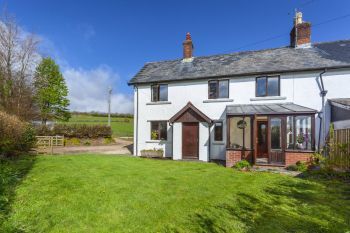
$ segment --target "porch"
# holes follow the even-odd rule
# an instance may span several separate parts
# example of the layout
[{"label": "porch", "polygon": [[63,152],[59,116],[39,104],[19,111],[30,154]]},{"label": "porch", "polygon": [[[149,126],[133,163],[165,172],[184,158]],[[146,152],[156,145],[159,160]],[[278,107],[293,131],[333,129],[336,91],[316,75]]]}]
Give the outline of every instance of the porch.
[{"label": "porch", "polygon": [[244,159],[256,165],[267,166],[286,166],[294,164],[298,161],[308,161],[311,155],[315,150],[315,115],[317,111],[312,109],[291,103],[280,103],[278,104],[233,105],[226,107],[227,137],[226,160],[226,166],[230,167],[240,160]]}]

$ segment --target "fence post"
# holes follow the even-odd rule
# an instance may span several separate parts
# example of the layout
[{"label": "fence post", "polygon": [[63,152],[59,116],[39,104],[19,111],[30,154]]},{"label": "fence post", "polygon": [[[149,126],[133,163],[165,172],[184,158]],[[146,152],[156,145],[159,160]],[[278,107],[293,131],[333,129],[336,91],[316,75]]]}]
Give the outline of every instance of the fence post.
[{"label": "fence post", "polygon": [[51,143],[50,142],[51,146],[51,155],[53,155],[53,137],[54,136],[50,137],[50,141]]}]

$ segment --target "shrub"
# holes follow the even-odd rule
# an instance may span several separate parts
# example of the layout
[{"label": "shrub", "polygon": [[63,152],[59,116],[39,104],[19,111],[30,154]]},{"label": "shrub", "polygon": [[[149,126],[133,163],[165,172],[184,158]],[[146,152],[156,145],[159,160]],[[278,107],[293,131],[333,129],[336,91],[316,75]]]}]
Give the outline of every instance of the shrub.
[{"label": "shrub", "polygon": [[91,145],[91,142],[90,141],[86,141],[85,140],[84,145],[89,146]]},{"label": "shrub", "polygon": [[38,135],[47,136],[62,135],[69,138],[90,138],[111,137],[112,135],[112,131],[110,126],[101,125],[97,125],[75,124],[69,125],[67,124],[58,124],[51,128],[50,128],[44,125],[45,126],[39,126],[35,129]]},{"label": "shrub", "polygon": [[15,155],[23,152],[27,152],[34,146],[36,141],[34,129],[27,123],[23,122],[16,117],[10,115],[0,111],[0,154],[7,156]]},{"label": "shrub", "polygon": [[298,168],[296,164],[291,164],[293,165],[288,165],[290,166],[286,167],[287,170],[292,171],[298,171]]},{"label": "shrub", "polygon": [[296,165],[298,169],[298,171],[299,171],[303,172],[307,170],[308,168],[307,164],[304,162],[298,161],[296,164]]},{"label": "shrub", "polygon": [[287,170],[294,171],[298,171],[303,172],[307,171],[308,168],[306,163],[299,161],[295,164],[291,165],[290,165],[286,168]]},{"label": "shrub", "polygon": [[113,138],[109,137],[108,138],[104,138],[103,143],[106,144],[110,144],[115,142]]},{"label": "shrub", "polygon": [[76,138],[71,138],[67,140],[67,144],[70,145],[80,145],[80,139]]},{"label": "shrub", "polygon": [[242,160],[238,162],[232,167],[239,170],[249,170],[251,167],[250,163],[246,160]]},{"label": "shrub", "polygon": [[311,158],[311,164],[314,166],[319,166],[325,163],[326,159],[322,154],[318,153],[314,153]]}]

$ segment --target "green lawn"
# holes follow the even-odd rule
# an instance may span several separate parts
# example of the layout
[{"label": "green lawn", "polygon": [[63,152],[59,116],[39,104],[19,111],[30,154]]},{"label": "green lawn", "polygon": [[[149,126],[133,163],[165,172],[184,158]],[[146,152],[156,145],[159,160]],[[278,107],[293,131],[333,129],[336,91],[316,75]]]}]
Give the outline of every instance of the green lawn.
[{"label": "green lawn", "polygon": [[279,174],[251,172],[240,172],[209,163],[164,161],[121,156],[83,155],[71,156],[39,156],[34,160],[29,158],[3,163],[0,172],[5,177],[10,177],[3,185],[0,195],[0,219],[4,222],[0,228],[0,232],[171,232],[308,232],[343,232],[350,231],[350,185],[336,181],[321,181],[295,178]]},{"label": "green lawn", "polygon": [[[132,137],[133,135],[133,118],[111,117],[111,127],[113,132],[113,136],[118,137]],[[99,116],[81,115],[77,114],[73,114],[69,121],[70,122],[62,122],[65,124],[86,124],[90,125],[95,124],[100,124],[107,125],[108,121],[108,117]]]}]

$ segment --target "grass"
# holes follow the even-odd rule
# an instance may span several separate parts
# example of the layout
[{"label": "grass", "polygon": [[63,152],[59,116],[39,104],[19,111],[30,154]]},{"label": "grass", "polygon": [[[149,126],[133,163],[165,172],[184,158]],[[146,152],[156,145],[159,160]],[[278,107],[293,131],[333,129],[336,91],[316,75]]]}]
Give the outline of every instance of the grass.
[{"label": "grass", "polygon": [[[113,134],[113,136],[118,137],[132,137],[133,135],[133,118],[111,117],[111,126]],[[84,124],[93,125],[100,124],[107,125],[108,119],[108,117],[100,116],[93,116],[87,115],[73,114],[69,121],[70,122],[62,122],[65,124]]]},{"label": "grass", "polygon": [[[15,182],[7,185],[12,187],[7,189],[16,191],[2,193],[2,198],[7,195],[11,196],[11,201],[7,202],[0,232],[170,232],[319,232],[343,232],[350,231],[350,185],[334,180],[310,180],[269,173],[239,172],[213,164],[193,162],[182,162],[145,159],[121,156],[75,155],[73,156],[39,156],[35,160],[26,159],[8,162],[13,169],[6,174],[16,177],[21,174]],[[28,166],[22,165],[28,162]]]}]

